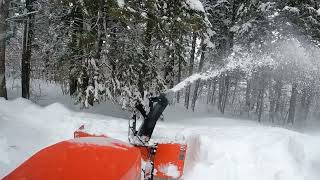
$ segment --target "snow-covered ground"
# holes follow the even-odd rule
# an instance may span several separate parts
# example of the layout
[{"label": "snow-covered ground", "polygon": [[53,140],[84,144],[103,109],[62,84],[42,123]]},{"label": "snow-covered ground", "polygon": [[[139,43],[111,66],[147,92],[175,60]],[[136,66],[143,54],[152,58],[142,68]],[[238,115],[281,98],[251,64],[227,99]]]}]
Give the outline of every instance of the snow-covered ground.
[{"label": "snow-covered ground", "polygon": [[[154,134],[154,139],[178,139],[199,136],[200,140],[200,146],[199,159],[194,168],[185,174],[185,180],[207,179],[234,180],[273,180],[315,180],[320,178],[320,141],[319,137],[304,134],[276,127],[263,126],[251,121],[209,117],[190,117],[187,112],[173,113],[172,107],[167,114],[167,122],[159,122]],[[120,140],[127,141],[127,120],[101,115],[84,112],[75,112],[58,103],[43,107],[36,105],[29,101],[20,98],[12,101],[0,100],[0,177],[5,175],[33,154],[42,148],[62,140],[71,139],[74,131],[83,123],[89,131],[97,133],[105,133]]]},{"label": "snow-covered ground", "polygon": [[[159,140],[191,139],[195,137],[199,138],[199,151],[195,155],[198,162],[193,162],[194,167],[185,172],[185,180],[209,180],[213,179],[228,180],[320,180],[320,136],[315,134],[301,133],[277,127],[262,125],[251,121],[218,117],[214,117],[204,109],[195,113],[188,112],[178,105],[174,105],[165,111],[165,122],[158,122],[153,138]],[[122,112],[120,108],[109,103],[98,105],[96,109],[81,111],[73,105],[69,98],[58,93],[59,89],[54,85],[48,83],[44,92],[48,95],[42,94],[37,105],[21,98],[8,101],[0,99],[0,179],[37,151],[51,144],[73,138],[73,132],[83,124],[91,132],[99,134],[103,133],[120,140],[127,141],[127,113]],[[15,91],[11,90],[10,97],[14,97]]]}]

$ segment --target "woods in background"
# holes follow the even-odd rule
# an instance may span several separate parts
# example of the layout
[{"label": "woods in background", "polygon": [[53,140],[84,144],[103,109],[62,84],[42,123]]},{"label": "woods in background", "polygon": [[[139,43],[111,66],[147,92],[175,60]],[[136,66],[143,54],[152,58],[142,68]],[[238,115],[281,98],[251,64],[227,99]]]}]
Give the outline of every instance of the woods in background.
[{"label": "woods in background", "polygon": [[130,110],[137,100],[142,101],[149,96],[155,95],[173,87],[187,77],[193,74],[224,68],[228,69],[215,77],[199,80],[176,93],[176,103],[182,103],[188,109],[195,110],[198,102],[207,104],[216,108],[219,112],[251,117],[261,121],[268,121],[283,124],[301,122],[320,115],[320,81],[320,50],[320,4],[314,0],[301,1],[297,0],[264,0],[260,1],[244,0],[98,0],[25,0],[0,0],[0,97],[6,97],[5,78],[4,73],[9,78],[21,77],[22,97],[30,98],[30,79],[42,79],[58,83],[62,86],[64,92],[73,97],[75,101],[87,107],[103,101],[110,100]]}]

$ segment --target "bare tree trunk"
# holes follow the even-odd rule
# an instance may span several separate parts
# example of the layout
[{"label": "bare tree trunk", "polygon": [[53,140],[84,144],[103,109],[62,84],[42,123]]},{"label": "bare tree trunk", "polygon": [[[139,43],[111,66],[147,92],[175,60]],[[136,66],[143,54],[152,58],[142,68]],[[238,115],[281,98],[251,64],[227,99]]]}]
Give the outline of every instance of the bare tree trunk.
[{"label": "bare tree trunk", "polygon": [[104,0],[100,0],[99,3],[100,4],[98,12],[98,18],[100,20],[96,23],[98,23],[97,38],[95,46],[95,53],[94,57],[97,59],[100,59],[101,58],[102,42],[103,44],[102,38],[103,26],[102,24],[104,23],[102,18],[101,15],[103,15],[103,9],[105,5],[105,1]]},{"label": "bare tree trunk", "polygon": [[258,117],[258,121],[261,122],[262,115],[263,111],[264,103],[264,88],[263,88],[259,90],[259,104]]},{"label": "bare tree trunk", "polygon": [[232,106],[234,103],[237,91],[238,83],[239,80],[236,76],[236,79],[234,87],[235,87],[234,90],[232,100]]},{"label": "bare tree trunk", "polygon": [[225,81],[224,83],[225,79],[224,76],[226,75],[222,74],[219,78],[219,87],[218,102],[217,107],[218,105],[218,111],[219,109],[222,113],[222,108],[223,98],[225,87],[224,89]]},{"label": "bare tree trunk", "polygon": [[[22,57],[21,68],[22,66],[21,75],[22,95],[23,98],[29,99],[30,97],[30,65],[32,53],[32,43],[33,39],[34,23],[34,15],[30,14],[28,15],[27,16],[27,20],[25,20],[24,25],[24,31]],[[36,0],[26,0],[26,5],[27,13],[29,13],[33,11],[33,4]]]},{"label": "bare tree trunk", "polygon": [[[197,37],[197,33],[195,32],[193,32],[192,44],[192,48],[191,53],[189,64],[189,71],[188,75],[191,76],[193,74],[193,70],[195,54],[196,43]],[[187,110],[189,107],[189,101],[190,97],[191,85],[188,85],[185,92],[185,106]]]},{"label": "bare tree trunk", "polygon": [[148,20],[147,21],[145,34],[144,41],[144,51],[143,49],[144,62],[143,61],[141,71],[139,75],[138,84],[138,89],[141,95],[142,100],[144,97],[144,89],[145,91],[144,82],[145,73],[146,65],[143,63],[146,62],[148,62],[150,58],[150,51],[151,41],[153,36],[153,32],[155,27],[154,3],[155,3],[154,0],[149,0],[146,5],[147,5],[148,12],[147,13]]},{"label": "bare tree trunk", "polygon": [[227,75],[225,77],[224,84],[225,82],[224,88],[225,88],[223,96],[223,100],[222,104],[223,103],[221,107],[222,107],[221,109],[221,113],[223,114],[225,113],[225,109],[227,102],[229,94],[230,84],[230,77],[231,76]]},{"label": "bare tree trunk", "polygon": [[249,117],[249,113],[251,104],[250,102],[251,102],[250,98],[251,90],[251,81],[249,79],[248,77],[247,82],[246,90],[245,101],[245,110],[248,114]]},{"label": "bare tree trunk", "polygon": [[[97,23],[97,35],[95,45],[95,51],[94,58],[96,65],[98,65],[97,62],[101,58],[102,40],[102,20],[101,16],[103,13],[104,1],[102,0],[100,0],[100,4],[98,12],[98,19],[99,21]],[[88,65],[88,67],[89,71],[87,72],[90,78],[89,82],[91,86],[95,88],[97,86],[96,83],[95,79],[98,79],[98,73],[96,68],[91,66],[93,65],[89,62]],[[90,91],[89,90],[88,103],[92,106],[93,106],[95,98],[93,93]]]},{"label": "bare tree trunk", "polygon": [[282,81],[280,80],[276,80],[275,89],[275,106],[274,115],[275,115],[277,120],[281,119],[280,118],[281,101],[282,91]]},{"label": "bare tree trunk", "polygon": [[72,21],[74,21],[73,26],[73,31],[71,37],[71,41],[72,53],[73,57],[71,57],[70,62],[69,84],[69,92],[71,96],[75,94],[77,91],[80,85],[78,83],[78,77],[80,73],[78,73],[78,67],[77,63],[82,62],[82,53],[83,55],[82,46],[81,37],[80,37],[83,32],[83,21],[82,8],[80,4],[76,4],[73,8],[71,14],[72,12]]},{"label": "bare tree trunk", "polygon": [[274,119],[275,107],[275,94],[274,89],[270,81],[269,90],[269,97],[270,101],[269,104],[270,102],[269,113],[269,119],[270,119],[272,123],[274,123]]},{"label": "bare tree trunk", "polygon": [[210,99],[210,104],[215,104],[215,100],[214,99],[216,98],[214,98],[216,90],[217,80],[215,79],[214,78],[213,83],[212,91]]},{"label": "bare tree trunk", "polygon": [[5,61],[6,39],[6,34],[7,28],[6,19],[8,18],[9,10],[9,4],[10,0],[2,0],[4,1],[0,1],[0,97],[4,97],[6,100],[7,98],[6,79],[5,76]]},{"label": "bare tree trunk", "polygon": [[212,82],[210,79],[207,83],[207,89],[208,87],[207,96],[207,103],[208,105],[210,101],[211,89]]},{"label": "bare tree trunk", "polygon": [[301,105],[300,114],[300,118],[303,121],[307,120],[310,109],[310,107],[312,103],[314,95],[315,82],[311,82],[313,83],[307,85],[302,91]]},{"label": "bare tree trunk", "polygon": [[[181,54],[181,50],[179,50],[179,55],[178,68],[177,82],[178,81],[177,83],[180,83],[181,82],[182,68],[182,63],[183,59],[181,58],[183,58]],[[181,102],[180,101],[180,91],[178,91],[177,94],[177,103]]]},{"label": "bare tree trunk", "polygon": [[257,107],[259,107],[258,112],[258,121],[261,122],[262,115],[264,110],[264,101],[265,85],[265,80],[263,78],[265,77],[260,77],[261,85],[260,83],[258,98],[258,102],[259,106]]},{"label": "bare tree trunk", "polygon": [[174,84],[174,68],[175,56],[175,52],[173,42],[169,43],[169,48],[167,50],[167,59],[169,60],[165,61],[164,75],[165,83],[169,88],[169,89],[173,88]]},{"label": "bare tree trunk", "polygon": [[218,108],[222,114],[224,114],[226,105],[228,99],[230,83],[230,77],[226,74],[222,74],[219,81],[219,93],[218,104]]},{"label": "bare tree trunk", "polygon": [[256,94],[257,92],[256,98],[256,103],[255,101],[256,104],[256,108],[255,106],[256,110],[255,108],[255,113],[258,114],[260,106],[259,99],[260,101],[260,90],[256,89]]},{"label": "bare tree trunk", "polygon": [[292,87],[290,101],[288,114],[288,118],[287,123],[295,124],[294,123],[295,113],[296,102],[297,92],[298,94],[297,89],[297,84],[295,81],[292,85]]},{"label": "bare tree trunk", "polygon": [[304,109],[303,118],[302,116],[303,120],[307,120],[309,115],[310,109],[310,107],[312,104],[314,96],[314,94],[313,90],[309,93],[311,94],[308,94],[305,105]]},{"label": "bare tree trunk", "polygon": [[262,120],[262,115],[264,111],[264,96],[268,82],[269,77],[267,75],[266,70],[262,68],[262,69],[259,70],[260,72],[257,79],[258,81],[258,112],[258,121],[261,122]]},{"label": "bare tree trunk", "polygon": [[[204,38],[202,41],[201,52],[200,63],[199,61],[198,71],[196,72],[200,73],[202,70],[204,64],[205,54],[207,44],[205,43],[204,42]],[[194,111],[196,102],[198,97],[198,92],[200,85],[200,79],[198,79],[195,84],[195,86],[192,102],[191,106],[192,110],[193,111]]]}]

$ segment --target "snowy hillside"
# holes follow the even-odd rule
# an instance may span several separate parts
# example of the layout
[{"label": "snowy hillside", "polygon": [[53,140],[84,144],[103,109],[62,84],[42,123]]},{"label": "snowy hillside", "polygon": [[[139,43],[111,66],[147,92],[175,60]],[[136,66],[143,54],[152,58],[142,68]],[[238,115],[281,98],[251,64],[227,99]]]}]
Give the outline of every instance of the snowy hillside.
[{"label": "snowy hillside", "polygon": [[[173,139],[189,138],[197,136],[200,138],[200,152],[196,155],[199,160],[192,169],[185,173],[185,180],[207,179],[234,180],[317,180],[320,176],[320,138],[280,128],[263,126],[251,121],[229,119],[223,118],[203,117],[189,116],[185,112],[177,111],[173,116],[174,108],[170,108],[166,115],[167,120],[159,123],[155,130],[154,139]],[[71,139],[74,131],[83,123],[89,131],[96,133],[104,133],[121,140],[127,141],[127,120],[82,112],[75,112],[57,103],[45,107],[41,107],[23,99],[18,99],[11,101],[0,100],[0,177],[4,176],[33,154],[42,148],[62,140]]]}]

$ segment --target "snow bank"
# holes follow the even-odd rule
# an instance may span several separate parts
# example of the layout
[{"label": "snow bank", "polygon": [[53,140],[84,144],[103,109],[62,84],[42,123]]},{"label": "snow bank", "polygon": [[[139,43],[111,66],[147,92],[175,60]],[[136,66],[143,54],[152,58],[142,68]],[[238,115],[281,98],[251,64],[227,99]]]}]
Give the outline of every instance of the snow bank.
[{"label": "snow bank", "polygon": [[[37,104],[43,107],[49,106],[58,102],[58,104],[62,105],[68,112],[70,108],[72,111],[83,112],[98,114],[121,118],[127,118],[129,115],[129,113],[123,111],[120,105],[116,105],[109,101],[107,102],[100,102],[99,104],[95,104],[93,108],[83,109],[80,104],[76,105],[74,100],[68,94],[64,95],[61,90],[61,85],[59,84],[47,82],[43,80],[32,79],[31,84],[32,93],[30,99]],[[21,90],[20,79],[9,79],[7,80],[8,84],[12,84],[12,88],[8,88],[8,99],[15,99],[21,96]]]},{"label": "snow bank", "polygon": [[318,179],[320,174],[318,173],[319,167],[315,167],[314,164],[319,164],[319,150],[315,153],[309,152],[315,149],[319,149],[320,141],[314,138],[301,134],[279,128],[265,127],[232,127],[234,128],[215,129],[211,129],[211,133],[204,133],[208,135],[201,136],[201,150],[202,158],[192,171],[186,175],[186,180],[200,179],[203,180],[219,179],[226,180],[286,180],[312,180]]},{"label": "snow bank", "polygon": [[0,100],[0,177],[1,177],[8,173],[36,152],[45,147],[64,140],[73,139],[73,132],[79,128],[83,123],[89,132],[93,132],[97,134],[107,134],[120,140],[127,141],[127,121],[123,119],[86,113],[74,112],[68,109],[64,106],[58,103],[43,107],[34,104],[30,101],[20,98],[10,101]]}]

